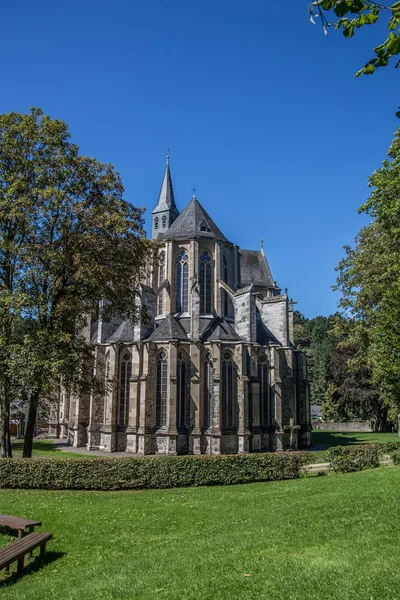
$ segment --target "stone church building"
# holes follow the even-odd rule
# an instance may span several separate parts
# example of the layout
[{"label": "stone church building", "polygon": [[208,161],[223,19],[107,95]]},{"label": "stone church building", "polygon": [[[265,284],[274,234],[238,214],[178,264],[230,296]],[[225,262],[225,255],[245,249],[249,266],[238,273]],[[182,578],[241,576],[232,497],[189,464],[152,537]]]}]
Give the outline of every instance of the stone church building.
[{"label": "stone church building", "polygon": [[306,356],[293,345],[293,306],[286,293],[282,294],[272,276],[264,250],[243,250],[227,239],[194,195],[180,214],[175,202],[168,159],[158,201],[152,213],[152,237],[162,241],[162,249],[145,282],[138,289],[138,302],[146,307],[150,322],[132,324],[128,319],[91,323],[90,336],[95,348],[95,373],[105,381],[105,392],[77,397],[62,392],[58,414],[53,416],[50,433],[69,438],[71,444],[110,452],[123,451],[141,454],[208,454],[271,451],[310,446],[310,411]]}]

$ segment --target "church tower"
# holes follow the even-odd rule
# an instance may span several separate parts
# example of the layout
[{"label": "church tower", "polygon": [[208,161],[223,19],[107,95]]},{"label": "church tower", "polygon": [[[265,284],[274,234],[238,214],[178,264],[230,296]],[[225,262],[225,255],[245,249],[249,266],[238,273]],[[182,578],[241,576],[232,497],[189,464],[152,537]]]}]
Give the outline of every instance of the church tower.
[{"label": "church tower", "polygon": [[157,205],[152,212],[152,239],[157,238],[160,234],[164,234],[180,214],[176,206],[175,201],[169,166],[169,157],[167,154],[166,161],[166,166]]}]

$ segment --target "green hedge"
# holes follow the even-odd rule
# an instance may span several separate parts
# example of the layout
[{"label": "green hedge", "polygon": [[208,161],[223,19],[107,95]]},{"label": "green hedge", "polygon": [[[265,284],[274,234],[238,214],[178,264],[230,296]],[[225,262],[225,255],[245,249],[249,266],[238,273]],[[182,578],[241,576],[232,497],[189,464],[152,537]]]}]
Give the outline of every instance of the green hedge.
[{"label": "green hedge", "polygon": [[394,452],[400,450],[400,441],[396,442],[390,442],[379,444],[380,449],[382,454],[390,455]]},{"label": "green hedge", "polygon": [[391,453],[391,457],[393,461],[394,464],[399,465],[400,465],[400,449],[396,449],[398,450],[393,450]]},{"label": "green hedge", "polygon": [[121,490],[148,489],[213,485],[224,485],[299,478],[302,467],[311,461],[312,457],[308,452],[275,453],[217,456],[173,456],[133,458],[110,458],[94,460],[24,459],[0,459],[0,488],[42,489]]},{"label": "green hedge", "polygon": [[330,448],[328,452],[328,456],[331,466],[334,471],[343,473],[359,471],[365,469],[379,467],[380,463],[379,458],[381,447],[377,444],[367,444],[369,445],[345,446],[339,446]]}]

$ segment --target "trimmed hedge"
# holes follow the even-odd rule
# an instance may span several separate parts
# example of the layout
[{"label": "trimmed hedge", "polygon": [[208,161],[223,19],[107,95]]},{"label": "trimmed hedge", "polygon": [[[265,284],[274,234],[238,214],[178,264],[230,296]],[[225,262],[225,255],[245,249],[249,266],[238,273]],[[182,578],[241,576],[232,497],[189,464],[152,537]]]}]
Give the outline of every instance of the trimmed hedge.
[{"label": "trimmed hedge", "polygon": [[378,444],[367,444],[369,445],[346,446],[338,446],[330,448],[328,452],[328,456],[331,467],[334,471],[343,473],[359,471],[370,468],[375,468],[380,466],[379,456],[381,449]]},{"label": "trimmed hedge", "polygon": [[380,449],[382,454],[392,455],[393,452],[400,450],[400,441],[396,442],[390,442],[379,444]]},{"label": "trimmed hedge", "polygon": [[399,449],[392,451],[391,456],[392,459],[394,464],[396,465],[400,465],[400,449]]},{"label": "trimmed hedge", "polygon": [[110,458],[91,460],[27,459],[0,459],[0,488],[44,489],[115,490],[154,489],[177,487],[238,484],[245,483],[299,478],[303,466],[312,461],[312,454],[305,452],[274,453],[216,456],[164,456],[136,458]]}]

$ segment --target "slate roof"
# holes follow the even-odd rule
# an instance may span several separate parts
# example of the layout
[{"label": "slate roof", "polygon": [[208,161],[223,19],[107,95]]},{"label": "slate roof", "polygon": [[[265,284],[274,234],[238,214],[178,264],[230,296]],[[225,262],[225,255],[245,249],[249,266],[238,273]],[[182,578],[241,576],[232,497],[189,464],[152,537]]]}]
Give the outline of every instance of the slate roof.
[{"label": "slate roof", "polygon": [[156,341],[183,340],[188,341],[187,334],[177,319],[170,313],[162,322],[159,326],[147,339],[150,341]]},{"label": "slate roof", "polygon": [[178,239],[192,239],[201,237],[205,238],[209,238],[227,241],[223,234],[196,198],[194,197],[185,208],[179,216],[173,223],[166,233],[159,237],[165,240]]},{"label": "slate roof", "polygon": [[179,214],[175,202],[174,194],[170,172],[169,163],[167,162],[161,187],[157,206],[155,208],[152,212],[153,214],[164,211],[174,209],[177,214]]},{"label": "slate roof", "polygon": [[243,287],[252,283],[256,286],[261,287],[271,287],[275,288],[276,286],[273,280],[267,260],[263,251],[249,250],[241,250],[240,259],[240,274],[241,286]]},{"label": "slate roof", "polygon": [[115,332],[111,335],[107,341],[107,343],[124,342],[132,342],[134,339],[134,331],[133,326],[130,320],[126,320],[119,326]]},{"label": "slate roof", "polygon": [[241,339],[238,335],[234,329],[231,324],[221,317],[216,317],[210,324],[206,329],[202,335],[202,341],[241,341]]}]

